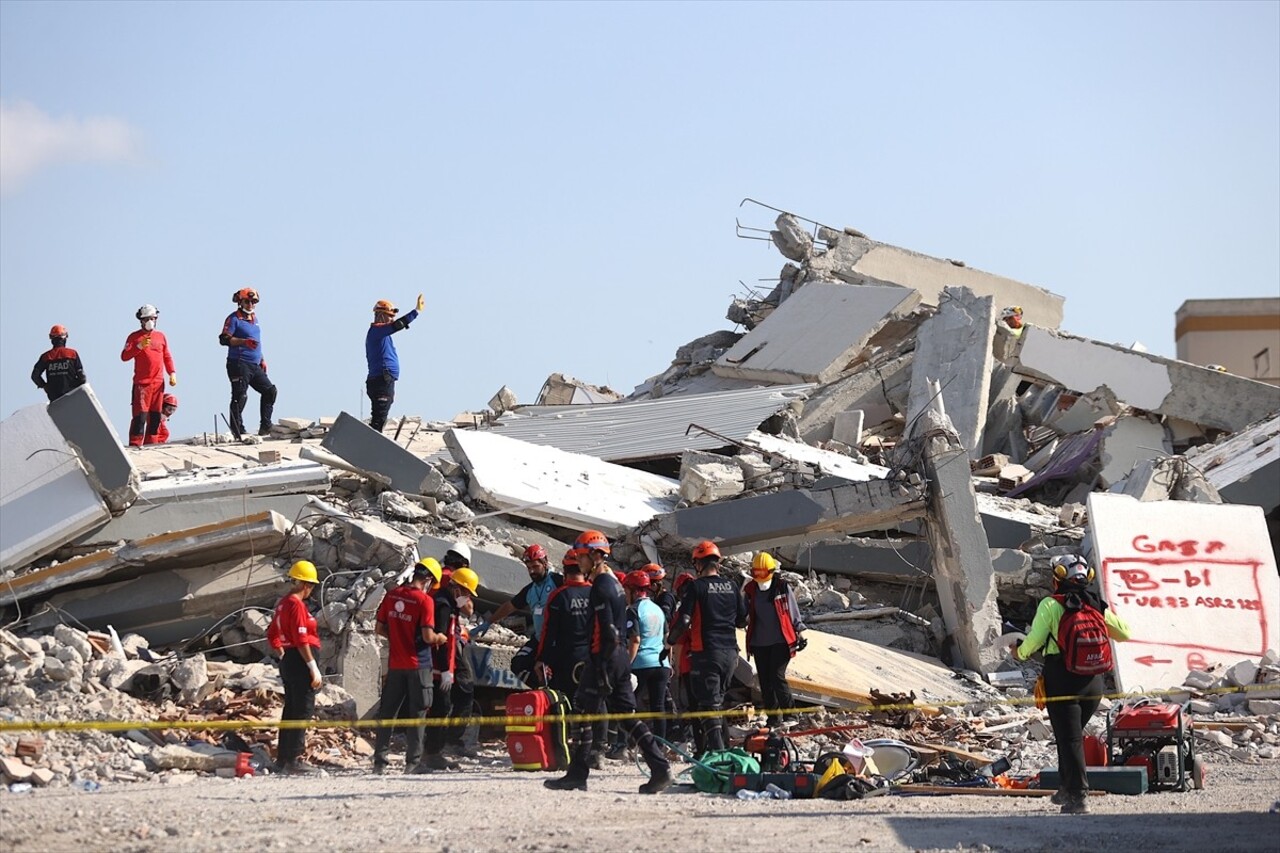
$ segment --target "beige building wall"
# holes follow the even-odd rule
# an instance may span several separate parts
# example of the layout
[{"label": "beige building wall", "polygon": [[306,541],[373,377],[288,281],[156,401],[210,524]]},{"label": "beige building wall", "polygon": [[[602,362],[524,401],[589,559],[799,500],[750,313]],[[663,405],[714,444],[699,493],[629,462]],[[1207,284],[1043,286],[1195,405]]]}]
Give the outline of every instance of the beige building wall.
[{"label": "beige building wall", "polygon": [[1176,311],[1176,355],[1178,359],[1201,365],[1216,364],[1239,376],[1280,386],[1280,298],[1254,298],[1250,299],[1222,299],[1188,300]]}]

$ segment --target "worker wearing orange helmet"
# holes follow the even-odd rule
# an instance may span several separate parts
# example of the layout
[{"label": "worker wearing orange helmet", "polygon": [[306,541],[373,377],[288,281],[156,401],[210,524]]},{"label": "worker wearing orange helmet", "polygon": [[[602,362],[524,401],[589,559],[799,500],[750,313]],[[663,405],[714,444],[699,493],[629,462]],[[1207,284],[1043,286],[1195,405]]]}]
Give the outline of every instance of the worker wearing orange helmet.
[{"label": "worker wearing orange helmet", "polygon": [[[591,613],[592,636],[589,656],[573,701],[575,710],[580,713],[596,713],[602,699],[610,714],[630,714],[636,710],[623,634],[626,624],[626,599],[621,585],[605,561],[612,551],[607,538],[601,531],[589,530],[582,533],[575,542],[578,563],[590,576],[592,585],[588,600]],[[648,726],[642,721],[627,719],[621,721],[621,726],[641,753],[650,771],[650,779],[638,788],[641,794],[657,794],[672,784],[670,765]],[[554,790],[586,790],[590,769],[589,759],[594,739],[592,723],[579,723],[572,760],[566,774],[558,778],[546,780],[543,785]]]},{"label": "worker wearing orange helmet", "polygon": [[785,580],[776,574],[780,564],[770,553],[762,551],[754,556],[752,568],[752,579],[744,585],[743,594],[748,613],[746,635],[748,656],[754,656],[758,680],[770,727],[775,727],[783,722],[780,710],[794,707],[794,701],[786,679],[786,672],[792,657],[808,644],[802,633],[805,629],[795,595]]},{"label": "worker wearing orange helmet", "polygon": [[397,351],[391,337],[394,333],[406,328],[417,318],[425,306],[424,296],[419,293],[415,309],[397,319],[398,309],[389,300],[378,300],[373,307],[374,319],[366,334],[365,348],[368,369],[366,388],[371,404],[370,426],[381,433],[394,400],[395,383],[399,377],[400,367]]},{"label": "worker wearing orange helmet", "polygon": [[158,309],[151,304],[143,304],[135,314],[141,327],[129,335],[121,354],[121,361],[134,361],[134,373],[131,399],[132,415],[129,431],[129,446],[159,443],[158,431],[161,421],[165,374],[167,373],[170,386],[176,386],[177,379],[173,358],[164,333],[157,329]]},{"label": "worker wearing orange helmet", "polygon": [[[690,686],[696,709],[700,711],[721,711],[738,659],[736,629],[745,625],[747,614],[745,602],[734,581],[719,574],[721,555],[717,546],[709,541],[702,541],[692,550],[692,557],[699,574],[681,600],[676,622],[669,637],[669,643],[673,646],[687,638],[691,659]],[[722,718],[703,718],[702,745],[709,750],[725,749],[726,744]]]},{"label": "worker wearing orange helmet", "polygon": [[260,395],[260,419],[257,435],[266,437],[271,432],[274,405],[279,392],[268,376],[266,362],[263,354],[261,330],[256,313],[256,306],[261,299],[254,288],[242,288],[233,294],[232,300],[238,307],[226,319],[218,342],[228,348],[226,368],[231,385],[231,397],[229,411],[229,425],[237,441],[243,440],[245,432],[243,418],[249,387]]},{"label": "worker wearing orange helmet", "polygon": [[51,349],[42,354],[34,366],[31,377],[36,386],[45,392],[50,402],[57,399],[75,388],[85,384],[86,378],[79,355],[75,350],[67,347],[68,332],[66,328],[59,324],[51,327],[49,334]]},{"label": "worker wearing orange helmet", "polygon": [[156,433],[158,441],[157,443],[167,443],[170,436],[170,432],[167,425],[168,418],[174,414],[178,407],[178,400],[175,395],[169,394],[165,394],[163,398],[161,412],[161,421]]}]

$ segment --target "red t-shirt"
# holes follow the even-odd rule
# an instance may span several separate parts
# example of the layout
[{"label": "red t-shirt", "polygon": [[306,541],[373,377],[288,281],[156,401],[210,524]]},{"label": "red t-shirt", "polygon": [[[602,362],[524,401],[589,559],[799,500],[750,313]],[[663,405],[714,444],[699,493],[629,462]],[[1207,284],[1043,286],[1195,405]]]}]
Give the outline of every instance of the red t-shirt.
[{"label": "red t-shirt", "polygon": [[316,619],[310,613],[301,599],[292,593],[283,597],[277,605],[267,633],[268,642],[273,648],[280,649],[296,648],[305,645],[320,648]]},{"label": "red t-shirt", "polygon": [[422,638],[422,627],[434,627],[435,613],[434,602],[426,593],[411,585],[405,585],[393,589],[385,595],[377,613],[377,621],[386,627],[390,648],[388,669],[418,669],[420,664],[429,662],[427,645]]}]

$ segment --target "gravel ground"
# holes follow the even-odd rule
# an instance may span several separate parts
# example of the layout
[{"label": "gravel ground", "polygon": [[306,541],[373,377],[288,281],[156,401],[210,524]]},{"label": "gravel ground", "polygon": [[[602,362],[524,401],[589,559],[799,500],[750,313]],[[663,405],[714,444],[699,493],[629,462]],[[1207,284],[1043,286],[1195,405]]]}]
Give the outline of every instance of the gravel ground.
[{"label": "gravel ground", "polygon": [[471,765],[458,772],[416,776],[347,772],[319,777],[263,777],[238,780],[185,775],[185,782],[117,784],[89,793],[71,789],[45,789],[23,794],[0,793],[0,848],[17,852],[75,850],[146,851],[346,850],[505,851],[608,850],[612,853],[664,849],[709,851],[864,850],[872,851],[965,850],[1031,851],[1035,850],[1276,851],[1280,814],[1267,812],[1280,795],[1280,763],[1210,767],[1209,785],[1201,792],[1092,797],[1090,816],[1061,816],[1046,799],[972,797],[882,797],[864,802],[744,800],[672,790],[654,798],[635,793],[645,775],[620,763],[592,774],[589,792],[551,792],[540,785],[545,775]]}]

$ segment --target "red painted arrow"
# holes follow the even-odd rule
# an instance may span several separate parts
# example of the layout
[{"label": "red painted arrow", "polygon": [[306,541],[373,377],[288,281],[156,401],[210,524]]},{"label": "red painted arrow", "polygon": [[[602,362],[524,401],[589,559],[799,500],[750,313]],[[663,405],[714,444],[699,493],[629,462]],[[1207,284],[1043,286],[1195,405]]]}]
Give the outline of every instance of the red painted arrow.
[{"label": "red painted arrow", "polygon": [[1147,655],[1135,658],[1135,661],[1146,666],[1151,667],[1157,664],[1171,664],[1172,660],[1157,659],[1150,655]]}]

